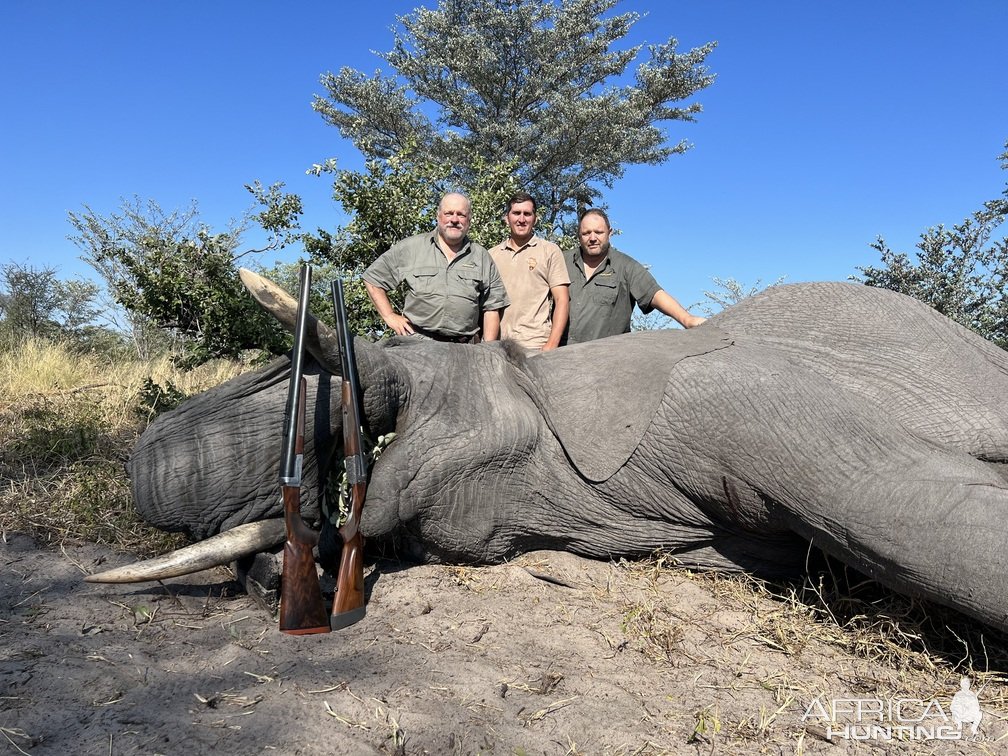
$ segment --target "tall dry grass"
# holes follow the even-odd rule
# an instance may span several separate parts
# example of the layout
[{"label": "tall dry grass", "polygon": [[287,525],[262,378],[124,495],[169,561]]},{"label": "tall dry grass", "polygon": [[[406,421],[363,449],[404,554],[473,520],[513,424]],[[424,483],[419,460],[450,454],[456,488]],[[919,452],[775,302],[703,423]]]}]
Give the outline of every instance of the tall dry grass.
[{"label": "tall dry grass", "polygon": [[64,344],[34,338],[0,354],[0,530],[20,530],[55,543],[67,538],[89,539],[149,555],[178,545],[179,539],[146,527],[136,516],[123,464],[134,442],[155,414],[155,405],[197,393],[233,377],[244,369],[241,364],[217,360],[188,373],[175,369],[168,357],[145,361],[76,352]]}]

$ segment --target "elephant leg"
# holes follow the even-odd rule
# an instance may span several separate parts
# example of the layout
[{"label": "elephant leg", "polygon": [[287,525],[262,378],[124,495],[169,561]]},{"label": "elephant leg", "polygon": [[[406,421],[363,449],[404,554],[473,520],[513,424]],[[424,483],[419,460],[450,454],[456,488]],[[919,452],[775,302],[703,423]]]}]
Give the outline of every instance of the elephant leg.
[{"label": "elephant leg", "polygon": [[821,378],[751,354],[736,360],[728,350],[677,366],[664,409],[678,443],[700,452],[710,465],[693,495],[722,509],[716,516],[738,516],[717,490],[726,471],[751,489],[750,502],[759,502],[765,511],[745,514],[750,520],[762,517],[773,523],[784,523],[801,537],[895,590],[924,597],[955,608],[998,627],[1008,629],[1008,572],[1002,556],[1008,532],[1008,486],[995,466],[975,459],[964,452],[923,440],[886,415],[884,406],[870,404]]},{"label": "elephant leg", "polygon": [[[1008,576],[1003,555],[1008,529],[1005,524],[1008,513],[1008,486],[994,470],[966,455],[936,449],[902,471],[895,481],[892,475],[869,475],[851,487],[841,505],[849,524],[844,530],[811,537],[813,541],[828,541],[828,552],[856,555],[860,570],[897,590],[948,605],[1003,629],[1008,629]],[[880,519],[879,512],[895,514]]]}]

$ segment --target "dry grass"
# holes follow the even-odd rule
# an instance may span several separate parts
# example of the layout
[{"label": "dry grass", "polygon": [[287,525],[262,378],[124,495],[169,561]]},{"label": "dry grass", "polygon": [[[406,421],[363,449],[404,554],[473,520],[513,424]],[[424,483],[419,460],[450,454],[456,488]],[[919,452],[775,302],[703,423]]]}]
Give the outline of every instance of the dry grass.
[{"label": "dry grass", "polygon": [[243,367],[238,363],[220,360],[210,362],[192,371],[182,372],[175,368],[167,355],[149,362],[136,360],[117,361],[90,354],[79,354],[59,343],[34,339],[25,341],[17,350],[0,352],[0,409],[34,395],[66,394],[97,389],[109,389],[109,394],[118,394],[126,405],[136,406],[141,387],[148,377],[163,385],[170,382],[189,395],[221,383],[242,371]]},{"label": "dry grass", "polygon": [[135,515],[123,465],[128,450],[153,415],[152,404],[163,404],[166,396],[157,396],[157,388],[165,388],[168,399],[191,395],[230,378],[242,371],[242,365],[220,361],[183,374],[174,368],[167,357],[150,362],[113,360],[89,354],[78,354],[57,343],[29,339],[15,351],[0,352],[0,530],[19,530],[56,544],[70,537],[105,543],[146,555],[176,546],[181,540],[145,526]]},{"label": "dry grass", "polygon": [[798,743],[812,732],[799,721],[778,722],[779,714],[795,711],[821,695],[825,700],[839,696],[891,699],[948,700],[963,675],[971,678],[974,690],[980,690],[984,714],[992,720],[1008,721],[1008,637],[948,609],[898,595],[821,557],[814,561],[807,576],[788,583],[769,583],[745,574],[688,571],[674,567],[674,560],[658,553],[650,560],[622,565],[643,584],[643,591],[625,601],[623,631],[630,644],[658,664],[695,668],[698,688],[708,687],[733,698],[760,690],[772,692],[772,703],[747,719],[732,722],[707,706],[696,709],[696,739],[732,743],[747,750],[777,732]]}]

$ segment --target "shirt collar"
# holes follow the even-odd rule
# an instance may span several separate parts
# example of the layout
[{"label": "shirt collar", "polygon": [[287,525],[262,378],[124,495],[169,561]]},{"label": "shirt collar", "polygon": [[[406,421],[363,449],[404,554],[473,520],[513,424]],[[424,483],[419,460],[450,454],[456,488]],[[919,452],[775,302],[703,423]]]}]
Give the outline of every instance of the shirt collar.
[{"label": "shirt collar", "polygon": [[[584,274],[584,261],[581,252],[581,246],[579,245],[574,251],[573,258],[575,264]],[[608,267],[611,264],[612,254],[615,248],[610,245],[609,250],[600,265],[596,268],[596,272],[601,269]]]},{"label": "shirt collar", "polygon": [[520,252],[527,248],[536,246],[540,240],[536,234],[534,234],[530,237],[529,241],[520,247],[513,246],[513,239],[509,236],[505,243],[505,247],[510,251],[514,253]]},{"label": "shirt collar", "polygon": [[[453,262],[468,253],[471,248],[471,240],[467,235],[465,238],[465,242],[461,249],[457,252],[455,258],[448,262]],[[444,255],[444,253],[441,249],[438,242],[438,233],[436,227],[431,233],[430,238],[430,242],[439,254]]]}]

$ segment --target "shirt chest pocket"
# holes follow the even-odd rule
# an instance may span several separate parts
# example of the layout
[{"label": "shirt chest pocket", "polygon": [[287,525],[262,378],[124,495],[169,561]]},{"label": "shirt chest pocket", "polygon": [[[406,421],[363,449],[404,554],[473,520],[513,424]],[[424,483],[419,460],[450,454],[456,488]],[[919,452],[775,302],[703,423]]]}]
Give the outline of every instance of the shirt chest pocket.
[{"label": "shirt chest pocket", "polygon": [[586,289],[589,299],[596,303],[608,305],[614,304],[617,298],[618,292],[618,286],[615,276],[601,278],[594,278]]},{"label": "shirt chest pocket", "polygon": [[450,275],[449,279],[452,289],[451,293],[473,302],[478,301],[482,287],[482,283],[478,274],[475,270],[471,271],[459,270]]},{"label": "shirt chest pocket", "polygon": [[408,282],[411,290],[417,293],[431,293],[435,292],[438,286],[439,277],[437,268],[431,267],[429,268],[417,268],[410,272]]}]

